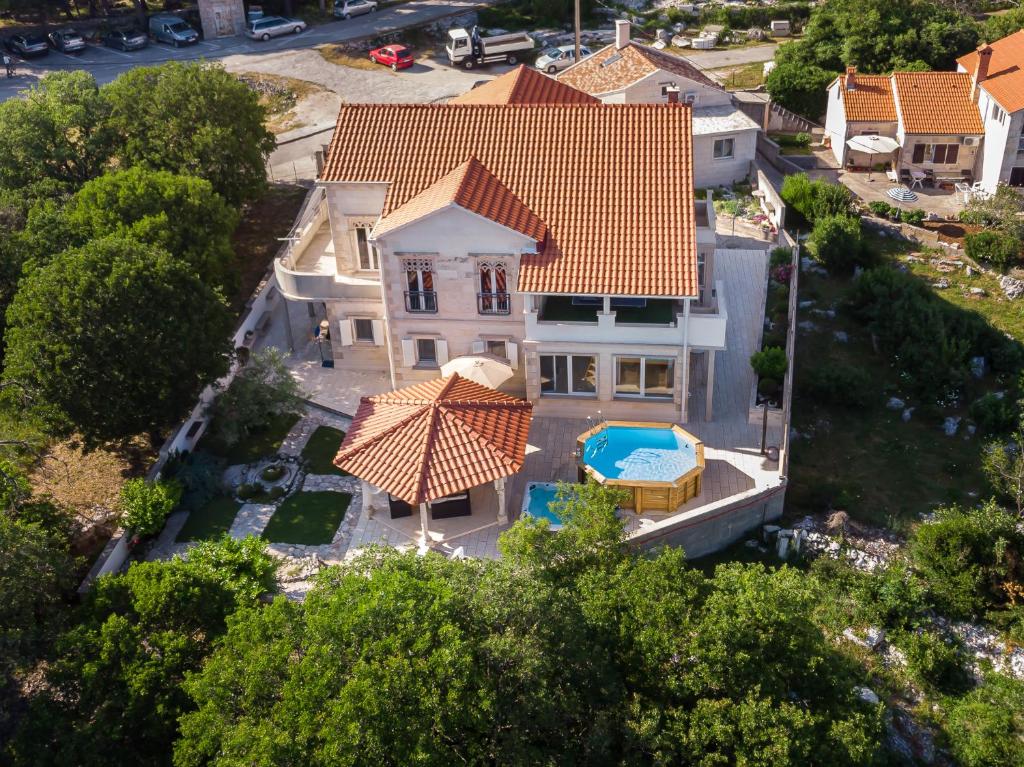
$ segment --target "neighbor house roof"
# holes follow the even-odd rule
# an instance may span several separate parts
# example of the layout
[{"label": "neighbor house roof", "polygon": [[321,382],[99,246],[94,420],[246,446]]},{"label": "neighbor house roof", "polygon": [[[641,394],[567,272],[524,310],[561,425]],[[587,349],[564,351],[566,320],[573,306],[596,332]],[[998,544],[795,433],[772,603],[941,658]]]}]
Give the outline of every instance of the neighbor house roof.
[{"label": "neighbor house roof", "polygon": [[[1007,112],[1015,112],[1024,108],[1024,29],[990,44],[992,52],[987,76],[980,84]],[[958,63],[972,76],[976,72],[979,56],[977,50],[958,58]]]},{"label": "neighbor house roof", "polygon": [[455,374],[376,396],[363,397],[335,460],[335,465],[410,504],[429,502],[516,473],[522,468],[532,414],[532,404],[504,394]]},{"label": "neighbor house roof", "polygon": [[984,133],[984,127],[978,110],[971,97],[971,75],[965,73],[928,71],[930,72],[895,72],[892,76],[894,92],[902,120],[904,132],[920,134],[979,135]]},{"label": "neighbor house roof", "polygon": [[542,221],[531,211],[500,181],[474,157],[461,164],[442,178],[379,221],[373,231],[374,236],[379,236],[451,205],[455,205],[529,237],[536,241],[543,241],[547,229]]},{"label": "neighbor house roof", "polygon": [[613,43],[565,70],[558,77],[559,82],[590,94],[598,95],[618,91],[660,70],[674,74],[720,90],[721,86],[713,81],[688,60],[635,42],[630,42],[618,50]]},{"label": "neighbor house roof", "polygon": [[840,75],[838,79],[845,115],[847,122],[865,121],[870,122],[897,122],[897,116],[890,77],[882,75],[865,75],[857,73],[854,78],[854,90],[847,90],[847,75]]},{"label": "neighbor house roof", "polygon": [[598,101],[595,97],[576,89],[563,84],[533,68],[521,65],[513,71],[495,79],[480,85],[465,93],[451,99],[448,103],[453,104],[554,104],[593,103]]},{"label": "neighbor house roof", "polygon": [[[381,182],[389,184],[382,212],[384,220],[474,157],[507,192],[506,203],[514,198],[547,227],[537,253],[521,255],[517,289],[524,292],[664,296],[693,296],[697,290],[696,246],[691,141],[691,109],[683,104],[591,104],[542,105],[410,104],[343,104],[321,178],[325,182]],[[518,226],[534,230],[517,208]],[[437,205],[435,198],[423,204]]]}]

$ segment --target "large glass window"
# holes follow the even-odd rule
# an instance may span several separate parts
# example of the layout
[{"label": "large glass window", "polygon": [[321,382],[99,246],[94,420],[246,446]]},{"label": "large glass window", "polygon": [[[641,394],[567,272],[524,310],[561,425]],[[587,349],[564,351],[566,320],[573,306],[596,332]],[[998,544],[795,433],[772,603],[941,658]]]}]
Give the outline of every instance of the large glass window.
[{"label": "large glass window", "polygon": [[596,391],[596,358],[588,355],[540,355],[541,394],[593,395]]},{"label": "large glass window", "polygon": [[675,360],[671,358],[641,357],[622,357],[616,357],[615,395],[620,396],[654,398],[671,398],[674,390],[674,370]]}]

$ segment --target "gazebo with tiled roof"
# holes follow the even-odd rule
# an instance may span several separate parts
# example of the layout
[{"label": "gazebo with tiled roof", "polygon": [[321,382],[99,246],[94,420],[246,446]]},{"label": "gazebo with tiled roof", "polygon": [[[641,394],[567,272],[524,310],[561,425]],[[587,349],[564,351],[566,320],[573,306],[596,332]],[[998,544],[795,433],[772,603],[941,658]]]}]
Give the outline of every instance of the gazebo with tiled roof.
[{"label": "gazebo with tiled roof", "polygon": [[486,483],[493,482],[498,497],[498,522],[507,521],[504,479],[522,469],[533,405],[454,374],[383,394],[362,398],[350,428],[335,460],[335,465],[388,494],[393,510],[396,503],[419,508],[423,541],[428,544],[430,506]]}]

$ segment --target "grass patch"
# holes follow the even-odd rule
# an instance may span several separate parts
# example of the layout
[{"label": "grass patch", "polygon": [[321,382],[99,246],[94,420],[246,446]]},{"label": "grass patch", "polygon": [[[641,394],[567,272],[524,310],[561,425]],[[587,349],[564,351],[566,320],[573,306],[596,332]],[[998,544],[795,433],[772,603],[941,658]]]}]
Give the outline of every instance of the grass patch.
[{"label": "grass patch", "polygon": [[329,544],[346,513],[352,498],[351,494],[334,492],[299,492],[288,497],[272,516],[262,535],[268,542],[311,545]]},{"label": "grass patch", "polygon": [[320,426],[311,435],[301,455],[309,463],[309,473],[319,475],[351,476],[348,473],[334,465],[333,461],[345,436],[345,432],[329,426]]},{"label": "grass patch", "polygon": [[763,84],[764,80],[763,62],[756,62],[738,67],[727,67],[712,71],[727,90],[737,90],[755,88]]},{"label": "grass patch", "polygon": [[260,459],[275,454],[290,430],[302,417],[298,414],[281,414],[273,417],[267,427],[232,446],[227,446],[212,436],[203,439],[203,448],[213,454],[222,458],[230,465],[235,464],[252,463]]},{"label": "grass patch", "polygon": [[228,496],[220,496],[212,500],[201,509],[190,513],[176,540],[180,542],[210,540],[217,539],[228,532],[241,506],[232,498]]},{"label": "grass patch", "polygon": [[389,68],[370,60],[368,52],[356,47],[347,45],[330,44],[321,46],[315,49],[327,63],[356,69],[373,70],[384,72],[392,72]]}]

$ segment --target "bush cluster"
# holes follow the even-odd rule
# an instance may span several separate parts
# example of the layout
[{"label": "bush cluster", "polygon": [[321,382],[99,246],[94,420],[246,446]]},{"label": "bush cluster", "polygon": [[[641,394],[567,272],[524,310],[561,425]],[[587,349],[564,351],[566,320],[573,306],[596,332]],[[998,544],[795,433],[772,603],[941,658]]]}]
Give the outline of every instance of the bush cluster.
[{"label": "bush cluster", "polygon": [[808,241],[815,259],[821,263],[830,271],[839,273],[852,271],[856,266],[864,266],[868,260],[869,251],[864,241],[859,218],[848,214],[843,213],[820,217],[816,219]]},{"label": "bush cluster", "polygon": [[750,359],[750,364],[760,379],[767,379],[779,383],[783,380],[788,366],[785,350],[779,347],[768,347],[753,354]]},{"label": "bush cluster", "polygon": [[823,363],[810,368],[805,374],[798,378],[801,391],[811,400],[849,408],[861,408],[868,407],[879,399],[878,387],[869,374],[859,367],[842,363]]},{"label": "bush cluster", "polygon": [[162,529],[167,517],[176,507],[182,496],[182,487],[176,480],[148,482],[140,478],[127,480],[120,490],[120,504],[122,511],[122,524],[142,536],[154,535]]},{"label": "bush cluster", "polygon": [[1022,241],[1013,235],[995,230],[986,230],[965,235],[965,251],[968,256],[977,261],[985,261],[1000,269],[1004,269],[1018,261],[1022,251]]},{"label": "bush cluster", "polygon": [[786,204],[797,211],[812,224],[821,218],[849,214],[853,198],[850,190],[841,184],[832,184],[823,180],[810,180],[806,174],[801,173],[786,176],[783,183],[780,194]]}]

